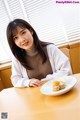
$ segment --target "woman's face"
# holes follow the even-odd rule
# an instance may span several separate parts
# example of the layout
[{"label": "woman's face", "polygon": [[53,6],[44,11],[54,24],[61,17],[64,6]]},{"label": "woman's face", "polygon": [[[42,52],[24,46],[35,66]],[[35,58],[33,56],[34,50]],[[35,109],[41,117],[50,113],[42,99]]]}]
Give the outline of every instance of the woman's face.
[{"label": "woman's face", "polygon": [[17,34],[14,35],[13,38],[16,45],[21,48],[25,50],[25,51],[29,51],[33,49],[34,49],[34,42],[32,34],[33,36],[33,32],[28,30],[29,29],[17,27]]}]

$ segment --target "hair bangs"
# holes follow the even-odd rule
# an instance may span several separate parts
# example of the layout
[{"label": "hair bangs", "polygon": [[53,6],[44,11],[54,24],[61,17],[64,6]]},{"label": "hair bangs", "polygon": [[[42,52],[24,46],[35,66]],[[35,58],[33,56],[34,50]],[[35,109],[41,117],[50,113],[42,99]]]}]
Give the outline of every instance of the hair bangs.
[{"label": "hair bangs", "polygon": [[18,34],[18,27],[22,28],[26,28],[26,26],[24,24],[20,23],[15,23],[15,22],[12,24],[11,31],[13,37],[17,35],[15,34]]}]

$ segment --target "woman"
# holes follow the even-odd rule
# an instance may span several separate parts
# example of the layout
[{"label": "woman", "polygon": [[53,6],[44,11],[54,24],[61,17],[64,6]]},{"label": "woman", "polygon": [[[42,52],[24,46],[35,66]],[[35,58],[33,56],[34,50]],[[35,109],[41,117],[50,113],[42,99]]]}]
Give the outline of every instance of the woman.
[{"label": "woman", "polygon": [[35,31],[30,24],[25,21],[25,20],[20,19],[16,19],[12,21],[8,24],[7,31],[7,37],[9,45],[14,56],[12,60],[12,73],[11,77],[12,83],[14,87],[25,87],[34,86],[38,86],[42,84],[42,80],[47,80],[54,79],[58,77],[64,76],[65,75],[69,75],[72,73],[71,70],[70,64],[68,58],[53,44],[40,41]]}]

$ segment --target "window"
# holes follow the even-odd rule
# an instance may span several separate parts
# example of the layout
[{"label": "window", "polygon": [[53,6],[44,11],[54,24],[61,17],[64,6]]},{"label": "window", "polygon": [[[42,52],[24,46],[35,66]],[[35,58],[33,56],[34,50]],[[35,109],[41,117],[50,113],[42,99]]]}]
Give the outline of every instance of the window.
[{"label": "window", "polygon": [[0,34],[0,63],[2,63],[6,61],[10,61],[11,57],[11,53],[12,54],[7,41],[6,34],[6,29],[8,24],[10,20],[12,20],[16,18],[20,18],[24,19],[27,17],[24,17],[24,13],[21,6],[20,1],[21,0],[15,0],[17,1],[11,0],[12,1],[8,0],[4,1],[6,0],[0,0],[0,19],[1,17],[0,22],[0,29],[1,27]]},{"label": "window", "polygon": [[[64,4],[56,3],[56,0],[15,0],[0,0],[0,28],[1,26],[0,35],[0,62],[6,60],[11,59],[10,56],[11,56],[11,52],[7,42],[6,35],[6,28],[9,21],[14,19],[17,18],[21,18],[27,20],[34,28],[38,34],[40,40],[45,41],[52,42],[57,45],[59,44],[66,43],[70,41],[73,41],[80,40],[80,4],[77,3],[73,4]],[[57,0],[59,1],[61,0]],[[78,0],[74,0],[76,1]]]},{"label": "window", "polygon": [[[5,8],[5,6],[2,0],[0,0],[0,19],[1,17],[0,22],[0,29],[1,27],[0,32],[0,62],[2,62],[4,60],[9,58],[9,54],[8,53],[9,48],[6,40],[6,25],[8,24],[9,20],[9,18]],[[5,53],[5,51],[6,51],[6,52]]]},{"label": "window", "polygon": [[[39,36],[41,39],[42,40],[54,42],[55,44],[59,44],[75,40],[78,40],[80,37],[80,25],[79,27],[80,23],[80,4],[62,4],[56,3],[56,0],[37,0],[39,1],[32,0],[34,1],[28,0],[23,0],[23,2],[25,9],[27,16],[28,14],[28,20],[29,18],[30,22],[34,27],[37,31]],[[59,1],[61,0],[57,0]]]}]

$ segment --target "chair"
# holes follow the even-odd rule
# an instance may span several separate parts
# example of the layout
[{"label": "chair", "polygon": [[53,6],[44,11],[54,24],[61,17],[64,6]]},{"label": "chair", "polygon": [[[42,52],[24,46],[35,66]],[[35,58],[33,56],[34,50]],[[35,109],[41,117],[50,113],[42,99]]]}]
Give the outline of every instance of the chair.
[{"label": "chair", "polygon": [[3,83],[2,82],[0,77],[0,91],[4,89]]},{"label": "chair", "polygon": [[70,52],[68,48],[60,48],[60,49],[69,59],[70,61]]}]

